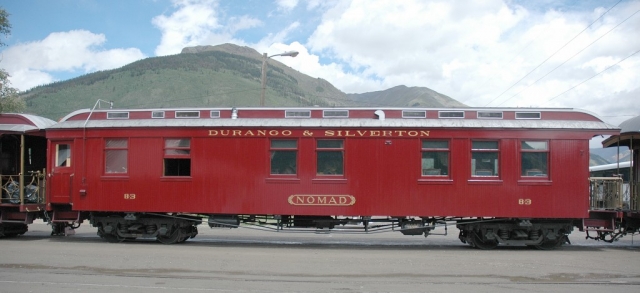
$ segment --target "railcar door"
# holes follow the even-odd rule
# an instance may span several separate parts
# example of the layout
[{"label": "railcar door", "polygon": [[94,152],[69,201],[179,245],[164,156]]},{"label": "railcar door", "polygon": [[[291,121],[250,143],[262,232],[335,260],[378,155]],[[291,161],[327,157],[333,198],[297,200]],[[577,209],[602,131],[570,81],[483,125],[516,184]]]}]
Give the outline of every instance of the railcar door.
[{"label": "railcar door", "polygon": [[71,196],[74,177],[74,165],[72,160],[73,148],[73,141],[52,141],[50,151],[51,155],[50,158],[52,166],[51,169],[51,178],[49,187],[51,202],[54,203],[69,203],[71,200]]}]

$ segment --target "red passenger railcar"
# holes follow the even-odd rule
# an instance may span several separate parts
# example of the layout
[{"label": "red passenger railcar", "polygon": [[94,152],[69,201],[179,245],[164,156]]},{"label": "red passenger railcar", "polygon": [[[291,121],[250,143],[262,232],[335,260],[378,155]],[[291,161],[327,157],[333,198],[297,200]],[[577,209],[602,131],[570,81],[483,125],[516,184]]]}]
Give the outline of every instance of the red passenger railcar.
[{"label": "red passenger railcar", "polygon": [[595,135],[618,133],[618,129],[587,113],[570,109],[479,108],[475,109],[404,109],[328,108],[280,109],[173,109],[76,111],[48,129],[50,185],[48,207],[60,223],[90,219],[102,237],[114,241],[139,237],[156,237],[164,243],[180,242],[195,236],[202,215],[208,216],[209,226],[236,226],[241,223],[274,224],[276,228],[327,228],[357,222],[366,230],[380,229],[388,222],[406,235],[427,234],[436,226],[447,221],[457,221],[461,241],[483,248],[491,248],[499,243],[533,245],[544,248],[562,244],[578,219],[588,218],[589,200],[589,140]]},{"label": "red passenger railcar", "polygon": [[56,123],[52,120],[32,115],[3,113],[0,116],[0,183],[1,187],[0,208],[0,237],[7,236],[14,236],[24,234],[34,219],[40,217],[45,208],[45,180],[44,176],[46,164],[46,147],[45,128]]}]

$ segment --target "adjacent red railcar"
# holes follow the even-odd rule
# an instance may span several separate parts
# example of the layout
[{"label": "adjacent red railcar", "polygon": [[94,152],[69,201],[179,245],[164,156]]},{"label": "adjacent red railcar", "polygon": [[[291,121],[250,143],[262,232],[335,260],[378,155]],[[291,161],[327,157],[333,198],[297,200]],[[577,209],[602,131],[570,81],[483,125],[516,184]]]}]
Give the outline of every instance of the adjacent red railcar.
[{"label": "adjacent red railcar", "polygon": [[50,171],[48,207],[58,223],[78,222],[89,218],[102,237],[112,241],[142,237],[156,237],[164,243],[180,242],[196,235],[201,218],[195,215],[207,215],[210,226],[236,226],[241,223],[272,224],[277,228],[333,228],[337,225],[357,223],[366,230],[382,229],[386,223],[408,235],[427,235],[436,226],[450,220],[456,220],[462,241],[481,248],[491,248],[499,244],[523,244],[546,248],[562,244],[578,219],[589,217],[589,140],[595,135],[618,133],[618,129],[587,113],[570,109],[479,108],[475,109],[409,109],[321,108],[285,109],[173,109],[76,111],[47,129]]},{"label": "adjacent red railcar", "polygon": [[45,129],[56,123],[51,120],[37,116],[22,114],[4,114],[0,115],[0,183],[1,187],[0,210],[0,237],[7,236],[14,236],[24,234],[34,219],[40,217],[45,208],[45,185],[44,174],[46,166],[46,146]]}]

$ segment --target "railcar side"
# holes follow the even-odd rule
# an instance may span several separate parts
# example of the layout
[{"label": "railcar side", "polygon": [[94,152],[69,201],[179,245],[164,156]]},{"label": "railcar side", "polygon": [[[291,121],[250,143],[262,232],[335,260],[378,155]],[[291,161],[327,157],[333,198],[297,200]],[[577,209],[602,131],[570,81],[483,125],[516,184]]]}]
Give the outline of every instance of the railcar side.
[{"label": "railcar side", "polygon": [[588,140],[595,135],[617,133],[617,129],[586,113],[569,109],[321,109],[234,109],[172,109],[80,111],[69,115],[48,130],[50,183],[49,207],[58,221],[72,223],[89,218],[102,237],[112,241],[153,236],[166,243],[180,242],[196,235],[202,215],[209,217],[209,226],[236,226],[241,223],[272,224],[277,228],[329,228],[355,222],[366,230],[380,228],[385,221],[405,234],[426,236],[439,223],[455,220],[461,231],[460,240],[481,248],[491,248],[498,244],[524,244],[547,248],[561,244],[573,228],[576,220],[588,217]]}]

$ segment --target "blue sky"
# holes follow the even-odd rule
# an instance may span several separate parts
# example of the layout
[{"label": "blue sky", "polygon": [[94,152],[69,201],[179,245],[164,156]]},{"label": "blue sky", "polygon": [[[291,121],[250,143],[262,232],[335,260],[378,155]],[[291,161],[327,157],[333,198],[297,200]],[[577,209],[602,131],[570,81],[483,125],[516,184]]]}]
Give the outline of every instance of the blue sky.
[{"label": "blue sky", "polygon": [[143,58],[176,54],[186,46],[232,43],[272,54],[293,50],[301,52],[296,58],[281,57],[276,60],[313,77],[324,78],[346,93],[357,93],[382,90],[399,85],[427,87],[474,107],[569,107],[590,110],[614,125],[640,113],[640,74],[640,0],[569,1],[479,0],[454,1],[446,0],[416,1],[372,0],[280,0],[276,1],[170,0],[74,0],[24,0],[18,1],[0,0],[0,6],[10,14],[11,35],[0,37],[7,46],[0,48],[2,55],[0,66],[10,73],[12,86],[25,90],[35,86],[68,79],[91,72],[116,68]]}]

